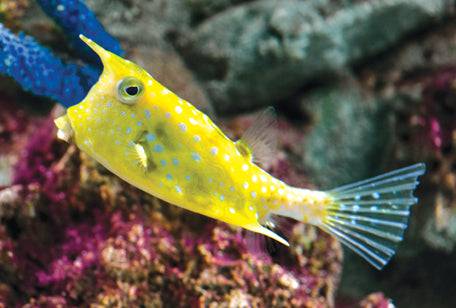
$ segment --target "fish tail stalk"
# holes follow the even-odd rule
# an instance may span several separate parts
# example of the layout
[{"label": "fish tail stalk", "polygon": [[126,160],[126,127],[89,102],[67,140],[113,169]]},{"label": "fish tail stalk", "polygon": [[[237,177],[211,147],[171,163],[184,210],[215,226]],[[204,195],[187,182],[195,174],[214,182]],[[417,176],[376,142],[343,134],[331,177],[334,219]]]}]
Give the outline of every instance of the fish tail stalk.
[{"label": "fish tail stalk", "polygon": [[273,214],[290,217],[306,223],[311,223],[334,236],[347,247],[362,257],[377,269],[382,269],[394,255],[397,246],[402,239],[404,232],[407,227],[410,213],[410,207],[416,203],[417,199],[412,195],[418,184],[418,179],[425,171],[425,164],[416,164],[411,166],[400,169],[362,181],[342,186],[326,192],[318,192],[301,190],[302,200],[301,205],[296,203],[292,206],[276,210]]}]

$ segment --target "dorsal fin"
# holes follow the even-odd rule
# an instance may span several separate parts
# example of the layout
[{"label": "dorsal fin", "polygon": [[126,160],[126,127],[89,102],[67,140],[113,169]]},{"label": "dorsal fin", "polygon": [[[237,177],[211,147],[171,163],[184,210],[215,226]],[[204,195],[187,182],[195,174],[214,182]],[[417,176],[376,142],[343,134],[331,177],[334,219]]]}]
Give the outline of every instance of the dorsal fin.
[{"label": "dorsal fin", "polygon": [[244,133],[240,140],[236,141],[236,146],[242,155],[249,156],[254,162],[258,162],[262,164],[269,164],[276,153],[277,143],[277,130],[276,128],[277,124],[275,112],[273,107],[269,107],[258,114],[256,118],[248,129]]}]

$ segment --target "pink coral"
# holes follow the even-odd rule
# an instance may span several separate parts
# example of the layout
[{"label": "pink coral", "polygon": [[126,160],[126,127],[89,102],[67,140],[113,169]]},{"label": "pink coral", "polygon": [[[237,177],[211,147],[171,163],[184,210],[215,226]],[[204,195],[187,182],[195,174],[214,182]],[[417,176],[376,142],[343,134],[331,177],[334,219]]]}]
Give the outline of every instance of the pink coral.
[{"label": "pink coral", "polygon": [[4,153],[11,149],[11,145],[17,142],[18,136],[20,136],[27,128],[29,121],[28,117],[23,109],[18,108],[17,104],[8,99],[8,96],[4,94],[1,94],[2,98],[0,101],[0,144],[2,144],[2,147],[0,147],[0,153]]},{"label": "pink coral", "polygon": [[0,271],[1,275],[0,282],[0,307],[7,307],[11,304],[13,292],[11,282],[16,282],[15,276],[17,273],[17,265],[15,261],[14,243],[4,226],[0,225]]},{"label": "pink coral", "polygon": [[58,202],[64,200],[66,196],[65,192],[59,188],[58,184],[60,180],[58,177],[64,174],[63,170],[56,170],[58,163],[64,152],[65,148],[55,138],[55,126],[52,118],[48,118],[37,123],[35,128],[19,157],[15,169],[13,183],[25,185],[38,184],[41,190],[51,202]]},{"label": "pink coral", "polygon": [[[277,306],[297,306],[324,307],[331,304],[340,272],[341,251],[337,241],[309,227],[287,222],[292,249],[269,243],[251,233],[166,204],[119,180],[72,146],[67,146],[56,140],[52,121],[48,118],[32,133],[15,170],[15,187],[19,187],[18,196],[29,202],[34,213],[30,215],[19,215],[15,212],[9,216],[5,232],[7,239],[14,235],[14,246],[8,246],[15,259],[15,266],[7,265],[0,260],[0,265],[10,269],[18,277],[16,293],[5,292],[8,302],[25,303],[26,307],[107,305],[122,306],[156,305],[177,306],[207,306],[213,304],[237,306],[245,305],[258,307]],[[293,169],[286,152],[282,150],[279,158],[271,164],[270,170],[291,182],[303,182],[301,173]],[[253,237],[271,252],[255,250],[249,240]]]},{"label": "pink coral", "polygon": [[456,131],[456,124],[454,120],[456,113],[456,68],[448,68],[438,72],[426,83],[423,95],[425,108],[423,116],[430,140],[435,149],[441,151],[446,151],[453,146],[454,140],[454,135]]},{"label": "pink coral", "polygon": [[360,304],[360,308],[390,308],[394,307],[390,299],[386,298],[384,294],[380,292],[376,292],[378,293],[373,293],[369,295],[364,299],[362,300]]}]

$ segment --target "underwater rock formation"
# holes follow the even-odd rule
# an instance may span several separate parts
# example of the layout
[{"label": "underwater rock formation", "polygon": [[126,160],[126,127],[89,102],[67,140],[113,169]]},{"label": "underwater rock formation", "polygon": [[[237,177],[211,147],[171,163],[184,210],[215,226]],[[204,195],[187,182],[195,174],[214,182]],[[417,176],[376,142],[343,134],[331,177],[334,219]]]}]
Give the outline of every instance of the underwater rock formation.
[{"label": "underwater rock formation", "polygon": [[17,21],[23,16],[29,4],[28,0],[2,0],[0,3],[0,20],[9,27],[14,27],[17,25]]},{"label": "underwater rock formation", "polygon": [[[394,163],[404,165],[410,161],[426,161],[428,168],[427,174],[422,180],[422,188],[418,191],[419,203],[413,209],[413,213],[406,236],[389,268],[383,273],[371,273],[353,256],[345,253],[344,273],[339,292],[356,299],[373,290],[382,290],[400,307],[448,307],[456,300],[451,286],[445,278],[454,276],[456,272],[454,241],[455,228],[454,209],[456,191],[454,183],[454,121],[450,121],[453,117],[455,103],[454,94],[454,71],[456,40],[455,22],[452,20],[401,43],[393,49],[376,59],[364,64],[355,71],[355,77],[365,92],[390,112],[392,124],[393,138],[388,140],[388,147],[377,155],[384,155],[386,164]],[[443,260],[447,260],[446,265],[436,266]],[[360,160],[355,167],[362,165],[367,161]]]},{"label": "underwater rock formation", "polygon": [[303,144],[304,150],[303,163],[314,183],[320,187],[328,189],[377,174],[383,169],[382,165],[390,148],[393,140],[393,124],[391,116],[386,108],[371,94],[364,93],[360,86],[355,82],[341,82],[339,85],[335,84],[330,87],[322,87],[312,91],[301,98],[302,109],[307,113],[313,124]]},{"label": "underwater rock formation", "polygon": [[193,72],[189,70],[180,56],[170,42],[172,36],[186,32],[192,18],[187,1],[176,0],[144,1],[136,0],[127,2],[118,0],[90,0],[86,1],[96,13],[102,23],[109,28],[110,33],[123,42],[129,58],[143,67],[155,78],[185,99],[192,102],[199,109],[213,115],[213,109],[209,98],[195,77]]},{"label": "underwater rock formation", "polygon": [[248,2],[254,0],[188,0],[188,5],[190,9],[192,16],[192,20],[196,22],[209,17],[218,13],[232,6],[237,5],[241,3]]},{"label": "underwater rock formation", "polygon": [[272,104],[288,97],[306,83],[324,74],[331,74],[378,53],[386,50],[408,34],[429,24],[446,13],[447,4],[446,0],[438,1],[364,1],[354,4],[336,5],[338,11],[328,10],[332,3],[303,1],[272,1],[249,2],[224,11],[198,25],[192,33],[180,41],[182,53],[202,81],[218,111],[234,111]]},{"label": "underwater rock formation", "polygon": [[424,234],[424,238],[429,246],[441,250],[448,252],[454,251],[456,244],[456,167],[456,124],[455,120],[456,112],[456,67],[449,67],[451,68],[442,69],[433,74],[430,79],[425,85],[423,93],[423,97],[424,103],[422,117],[425,129],[425,136],[430,146],[434,153],[434,175],[431,181],[437,186],[437,191],[434,206],[435,207],[433,219],[428,220]]}]

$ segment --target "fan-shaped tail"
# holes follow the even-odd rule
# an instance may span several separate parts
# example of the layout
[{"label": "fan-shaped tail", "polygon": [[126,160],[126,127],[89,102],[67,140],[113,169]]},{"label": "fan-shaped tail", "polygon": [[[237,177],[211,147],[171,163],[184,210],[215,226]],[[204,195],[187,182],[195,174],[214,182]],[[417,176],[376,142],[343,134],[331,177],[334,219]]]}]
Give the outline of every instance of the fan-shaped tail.
[{"label": "fan-shaped tail", "polygon": [[393,256],[398,243],[402,240],[404,231],[407,227],[411,206],[418,201],[412,194],[418,183],[418,179],[425,171],[425,165],[420,163],[362,181],[340,187],[327,192],[332,196],[334,202],[328,206],[328,216],[323,220],[322,229],[333,235],[343,243],[378,269],[383,268]]}]

